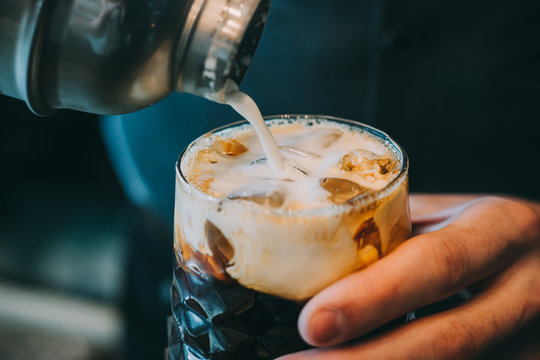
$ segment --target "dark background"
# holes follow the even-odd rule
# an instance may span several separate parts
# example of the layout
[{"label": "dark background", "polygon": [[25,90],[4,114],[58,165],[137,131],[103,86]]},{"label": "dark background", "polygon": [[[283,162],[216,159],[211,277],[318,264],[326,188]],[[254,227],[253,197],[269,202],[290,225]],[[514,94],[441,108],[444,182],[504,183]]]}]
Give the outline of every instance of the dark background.
[{"label": "dark background", "polygon": [[[344,10],[332,14],[326,10],[333,2],[299,0],[290,12],[278,12],[289,4],[275,0],[276,12],[272,15],[262,40],[306,52],[306,57],[288,58],[286,50],[280,55],[262,46],[246,79],[246,87],[252,87],[264,113],[320,113],[361,120],[384,130],[404,146],[411,160],[410,175],[412,192],[468,192],[508,194],[539,200],[540,100],[540,1],[517,0],[432,2],[424,0],[371,2],[367,5],[339,0]],[[126,290],[133,270],[133,247],[142,242],[132,241],[133,228],[145,223],[160,222],[129,203],[115,174],[101,136],[100,123],[97,116],[64,110],[45,118],[34,116],[21,101],[0,96],[0,200],[0,283],[20,287],[35,297],[37,305],[45,292],[91,302],[121,314],[126,310],[126,292],[133,296],[145,291]],[[7,360],[61,358],[57,348],[49,358],[41,346],[50,332],[45,328],[10,317],[9,309],[0,311],[0,353],[8,354]],[[114,341],[84,340],[82,359],[117,358],[126,332],[122,331]],[[28,358],[13,349],[13,333],[11,320],[22,326],[16,339],[26,339],[28,349],[38,349]],[[316,40],[319,33],[327,37],[324,61],[308,66],[310,49],[319,45]],[[265,84],[272,88],[276,79],[285,80],[288,88],[296,86],[303,95],[298,99],[277,91],[265,93]],[[284,13],[300,22],[296,34],[280,32],[274,24],[284,21]],[[368,23],[367,30],[358,39],[358,48],[352,49],[347,34]],[[143,308],[159,307],[156,298],[166,298],[166,285],[159,283],[159,296],[151,297]],[[322,29],[332,17],[337,24],[336,33]],[[172,224],[159,227],[161,236],[167,238]],[[149,270],[138,275],[156,283]],[[166,186],[173,186],[173,166]],[[217,106],[201,102],[201,106]]]}]

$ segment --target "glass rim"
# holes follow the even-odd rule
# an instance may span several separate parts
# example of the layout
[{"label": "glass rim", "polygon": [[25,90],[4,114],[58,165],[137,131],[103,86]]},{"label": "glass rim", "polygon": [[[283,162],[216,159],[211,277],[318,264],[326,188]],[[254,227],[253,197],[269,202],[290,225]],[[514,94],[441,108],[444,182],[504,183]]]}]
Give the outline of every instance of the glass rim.
[{"label": "glass rim", "polygon": [[[344,203],[338,204],[332,204],[325,206],[313,208],[293,209],[276,208],[260,205],[250,201],[243,201],[246,207],[251,207],[253,213],[263,213],[268,215],[291,216],[300,216],[304,217],[334,214],[340,214],[345,212],[364,208],[390,195],[406,180],[408,175],[409,161],[407,154],[401,145],[384,132],[369,125],[353,120],[333,116],[310,114],[283,114],[279,115],[274,115],[264,116],[264,121],[285,120],[302,120],[317,119],[340,123],[361,128],[361,129],[393,146],[401,156],[401,168],[399,174],[386,185],[382,189],[370,191],[359,195],[350,199]],[[224,201],[234,201],[238,202],[243,200],[232,200],[225,197],[214,197],[200,190],[188,181],[184,175],[181,168],[182,161],[190,148],[203,138],[221,131],[248,124],[250,123],[244,119],[229,123],[213,129],[201,135],[194,140],[183,150],[178,159],[175,166],[176,172],[176,179],[180,180],[182,187],[192,195],[197,197],[204,201],[216,203],[216,205],[220,205]]]}]

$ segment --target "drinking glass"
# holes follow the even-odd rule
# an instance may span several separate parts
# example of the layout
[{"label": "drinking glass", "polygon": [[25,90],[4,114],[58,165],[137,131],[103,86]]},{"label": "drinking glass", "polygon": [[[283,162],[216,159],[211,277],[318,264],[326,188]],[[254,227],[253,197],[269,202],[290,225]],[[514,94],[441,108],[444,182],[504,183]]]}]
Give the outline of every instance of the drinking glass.
[{"label": "drinking glass", "polygon": [[[242,201],[228,197],[213,197],[188,182],[186,156],[200,141],[212,142],[221,135],[248,126],[245,121],[230,124],[205,134],[188,146],[176,166],[174,257],[174,273],[172,291],[172,316],[169,320],[169,347],[166,352],[169,359],[250,359],[270,359],[310,347],[298,336],[297,319],[303,304],[319,289],[324,278],[324,286],[336,280],[335,272],[326,270],[340,268],[338,278],[359,270],[392,251],[410,236],[411,227],[408,198],[408,159],[403,149],[386,134],[370,126],[353,121],[326,116],[304,115],[281,115],[265,118],[271,129],[279,124],[322,120],[341,124],[353,131],[368,133],[387,145],[397,160],[396,175],[384,188],[359,195],[345,202],[314,209],[286,209],[260,205],[252,201]],[[258,285],[248,288],[235,281],[228,273],[233,259],[235,266],[241,268],[246,258],[251,265],[272,263],[272,274],[267,278],[256,278],[254,284],[264,284],[259,288],[266,289],[275,286],[288,290],[287,282],[298,283],[299,278],[305,291],[298,294],[284,292],[280,296],[257,290]],[[350,237],[351,247],[336,246],[332,239],[339,236]],[[244,253],[242,248],[233,244],[251,242],[250,253]],[[348,260],[352,255],[361,266],[350,267]]]}]

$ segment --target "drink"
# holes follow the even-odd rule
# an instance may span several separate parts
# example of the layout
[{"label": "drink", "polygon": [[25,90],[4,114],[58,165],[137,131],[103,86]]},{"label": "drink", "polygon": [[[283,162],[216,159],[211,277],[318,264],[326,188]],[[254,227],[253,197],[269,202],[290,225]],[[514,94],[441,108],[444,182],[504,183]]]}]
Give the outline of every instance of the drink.
[{"label": "drink", "polygon": [[244,123],[236,123],[204,135],[189,146],[177,166],[175,218],[175,244],[176,266],[172,300],[174,320],[171,324],[169,356],[175,359],[269,359],[308,347],[297,334],[296,319],[303,303],[323,288],[352,272],[360,269],[392,251],[409,236],[410,228],[407,194],[407,159],[400,147],[379,131],[361,124],[333,118],[310,116],[280,116],[267,121],[278,146],[283,168],[278,172],[272,168],[252,128]]}]

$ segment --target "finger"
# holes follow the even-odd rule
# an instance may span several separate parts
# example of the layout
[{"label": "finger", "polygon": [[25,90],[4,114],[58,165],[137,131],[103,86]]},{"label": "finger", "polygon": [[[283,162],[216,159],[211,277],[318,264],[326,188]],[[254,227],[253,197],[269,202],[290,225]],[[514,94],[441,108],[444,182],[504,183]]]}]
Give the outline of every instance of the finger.
[{"label": "finger", "polygon": [[525,296],[516,298],[515,294],[522,294],[527,290],[528,282],[533,277],[529,271],[529,278],[522,278],[522,269],[516,269],[513,274],[502,279],[490,292],[476,298],[458,308],[409,323],[379,336],[341,347],[308,350],[279,358],[278,360],[323,360],[338,359],[342,360],[357,359],[383,360],[402,359],[471,359],[476,358],[489,346],[500,341],[503,337],[516,332],[525,325],[522,319],[531,318],[533,314],[527,314],[522,310],[530,308],[531,300]]},{"label": "finger", "polygon": [[411,218],[412,228],[412,236],[413,236],[436,231],[442,229],[450,224],[469,207],[473,205],[476,200],[472,200],[471,202],[467,202],[435,213],[418,216]]},{"label": "finger", "polygon": [[411,208],[412,235],[414,236],[425,233],[436,231],[445,227],[449,224],[468,207],[472,205],[474,201],[478,201],[479,195],[426,195],[420,194],[411,196],[410,200]]},{"label": "finger", "polygon": [[412,221],[422,221],[424,218],[432,220],[434,214],[440,213],[447,209],[451,209],[455,207],[471,201],[480,197],[480,195],[474,194],[410,194],[410,204]]},{"label": "finger", "polygon": [[487,199],[475,203],[465,210],[450,226],[433,233],[420,235],[407,241],[391,254],[361,271],[352,274],[333,284],[310,300],[302,311],[299,320],[299,331],[307,342],[319,346],[326,346],[348,341],[414,309],[443,299],[472,283],[497,271],[513,260],[515,250],[525,235],[516,229],[524,228],[519,224],[527,217],[524,210],[513,202],[497,199]]}]

